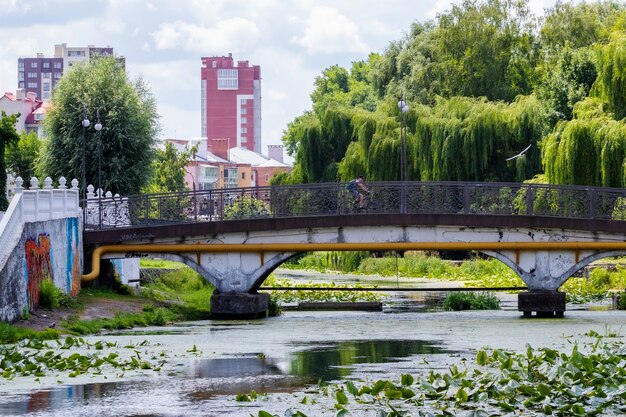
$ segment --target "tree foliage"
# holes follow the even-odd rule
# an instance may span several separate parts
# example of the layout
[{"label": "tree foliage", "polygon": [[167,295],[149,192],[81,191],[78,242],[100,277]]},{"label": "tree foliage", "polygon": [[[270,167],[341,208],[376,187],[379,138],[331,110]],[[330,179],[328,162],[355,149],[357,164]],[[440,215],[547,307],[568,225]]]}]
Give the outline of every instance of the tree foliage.
[{"label": "tree foliage", "polygon": [[[399,180],[401,176],[400,152],[406,146],[407,180],[527,181],[541,174],[550,182],[622,186],[626,168],[622,147],[623,124],[626,117],[626,6],[613,0],[593,3],[557,3],[541,21],[529,12],[529,0],[463,0],[428,22],[415,22],[401,39],[391,41],[382,55],[370,54],[368,60],[354,63],[350,71],[337,66],[329,67],[316,79],[312,110],[296,118],[284,132],[283,141],[295,161],[293,172],[280,178],[281,183],[347,180],[364,173],[370,181]],[[400,96],[409,103],[410,111],[402,116],[397,105]],[[406,136],[400,136],[401,124],[406,125]],[[523,155],[507,160],[529,146]]]},{"label": "tree foliage", "polygon": [[[48,141],[43,159],[43,169],[46,175],[56,178],[63,176],[82,180],[83,156],[84,151],[86,182],[92,184],[98,183],[98,158],[101,158],[101,183],[104,190],[123,195],[137,194],[151,179],[151,165],[154,155],[154,146],[159,127],[156,103],[147,86],[140,78],[132,81],[112,57],[101,57],[88,64],[77,64],[59,81],[52,99],[52,106],[47,115],[45,123]],[[83,130],[82,122],[84,108],[91,123],[89,127]],[[103,128],[99,133],[93,129],[98,115]]]},{"label": "tree foliage", "polygon": [[19,140],[19,136],[16,130],[15,125],[20,115],[19,113],[8,115],[3,109],[0,113],[0,211],[5,211],[8,207],[8,200],[6,194],[7,175],[6,168],[5,151],[8,146],[15,143]]},{"label": "tree foliage", "polygon": [[153,176],[149,185],[144,191],[149,193],[172,192],[178,192],[187,190],[185,179],[186,173],[186,169],[191,159],[197,152],[197,145],[191,149],[183,151],[178,151],[172,143],[166,141],[165,148],[157,148],[154,161],[152,165],[153,172]]},{"label": "tree foliage", "polygon": [[6,149],[6,153],[7,167],[12,174],[16,177],[20,177],[27,183],[32,176],[37,176],[36,171],[36,162],[39,156],[42,146],[42,142],[35,132],[26,133],[22,131],[18,142],[13,144]]}]

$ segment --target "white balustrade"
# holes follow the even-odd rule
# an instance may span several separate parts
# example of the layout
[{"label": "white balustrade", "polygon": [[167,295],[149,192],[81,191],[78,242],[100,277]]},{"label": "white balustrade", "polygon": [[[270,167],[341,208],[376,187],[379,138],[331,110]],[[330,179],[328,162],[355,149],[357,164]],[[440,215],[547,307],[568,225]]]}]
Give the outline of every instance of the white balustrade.
[{"label": "white balustrade", "polygon": [[30,181],[30,188],[27,190],[22,187],[24,182],[20,176],[15,179],[15,193],[10,202],[9,207],[0,221],[0,267],[1,271],[19,240],[25,223],[81,216],[81,209],[79,205],[79,193],[78,182],[75,178],[71,183],[72,187],[68,189],[66,185],[66,179],[62,177],[59,180],[59,188],[53,188],[51,179],[47,177],[43,183],[43,188],[39,188],[39,180],[34,176]]}]

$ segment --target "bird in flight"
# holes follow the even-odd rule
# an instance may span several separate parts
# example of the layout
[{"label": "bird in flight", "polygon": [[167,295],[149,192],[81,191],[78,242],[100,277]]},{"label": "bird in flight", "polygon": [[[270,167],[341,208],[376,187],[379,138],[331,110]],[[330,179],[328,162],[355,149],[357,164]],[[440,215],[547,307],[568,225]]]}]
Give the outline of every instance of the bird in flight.
[{"label": "bird in flight", "polygon": [[523,150],[519,153],[511,157],[506,159],[506,161],[512,160],[521,157],[532,145],[532,143],[531,143]]}]

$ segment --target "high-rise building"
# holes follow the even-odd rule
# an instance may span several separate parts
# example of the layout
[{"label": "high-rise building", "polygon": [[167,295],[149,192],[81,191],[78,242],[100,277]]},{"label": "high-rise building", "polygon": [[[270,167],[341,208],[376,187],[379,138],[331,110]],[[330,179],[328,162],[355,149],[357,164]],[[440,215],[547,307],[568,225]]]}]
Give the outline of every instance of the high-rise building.
[{"label": "high-rise building", "polygon": [[228,148],[241,147],[259,153],[261,149],[261,88],[260,65],[249,66],[248,61],[239,61],[235,64],[231,54],[220,57],[203,57],[201,71],[201,136],[206,137],[209,148],[215,139],[226,140]]},{"label": "high-rise building", "polygon": [[[66,71],[76,62],[88,62],[92,59],[99,56],[109,56],[113,55],[113,48],[109,47],[96,47],[92,45],[85,47],[69,47],[64,43],[62,44],[56,44],[54,57],[45,57],[43,53],[38,53],[36,57],[22,57],[18,59],[18,88],[23,89],[27,93],[35,93],[37,99],[45,101],[50,100],[51,94],[62,75]],[[126,65],[123,57],[116,58],[122,67]]]}]

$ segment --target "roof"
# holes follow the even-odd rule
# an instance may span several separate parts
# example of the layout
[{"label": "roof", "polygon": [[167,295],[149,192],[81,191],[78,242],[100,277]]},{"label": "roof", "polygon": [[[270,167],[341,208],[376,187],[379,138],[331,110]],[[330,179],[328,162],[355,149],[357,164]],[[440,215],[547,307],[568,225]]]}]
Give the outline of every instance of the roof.
[{"label": "roof", "polygon": [[271,158],[264,163],[257,166],[259,167],[285,167],[285,168],[289,167],[289,165],[282,162],[276,160],[272,158]]},{"label": "roof", "polygon": [[267,158],[260,154],[241,147],[237,147],[229,149],[229,158],[231,162],[246,164],[250,164],[252,166],[261,166],[265,164],[269,161]]}]

